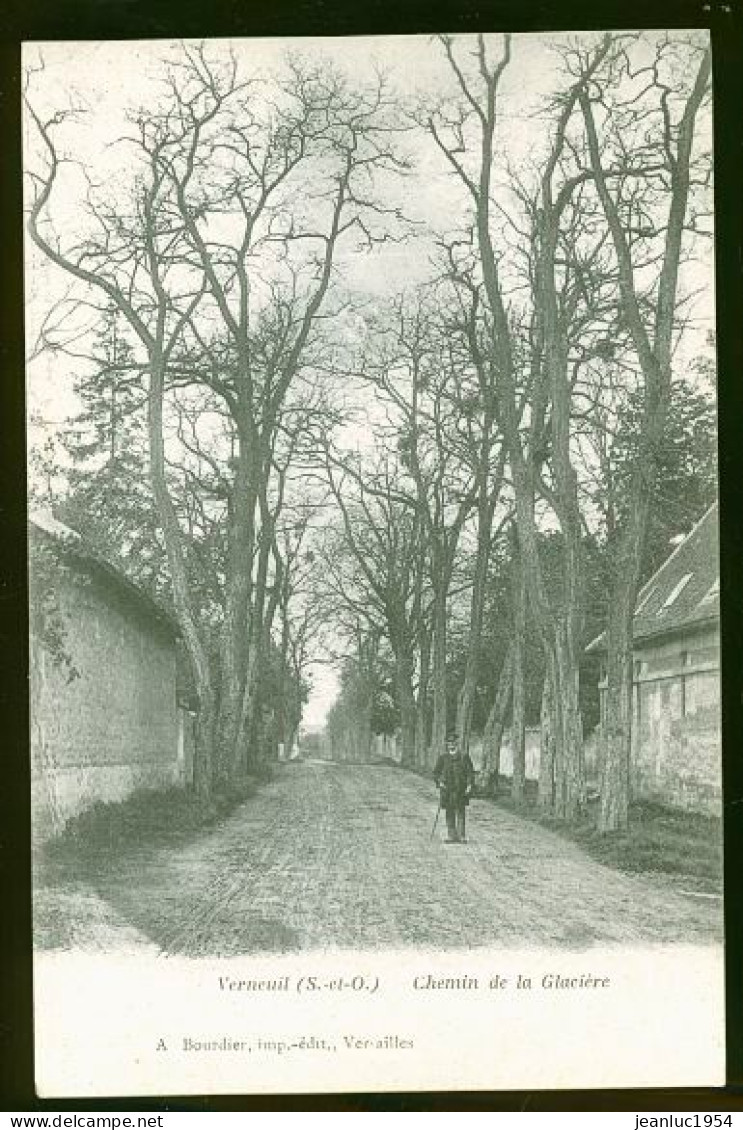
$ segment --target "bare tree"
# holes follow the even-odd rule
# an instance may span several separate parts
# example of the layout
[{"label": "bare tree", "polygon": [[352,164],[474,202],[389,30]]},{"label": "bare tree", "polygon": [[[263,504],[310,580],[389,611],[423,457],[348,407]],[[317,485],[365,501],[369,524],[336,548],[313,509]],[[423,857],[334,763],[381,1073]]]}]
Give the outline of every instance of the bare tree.
[{"label": "bare tree", "polygon": [[[614,248],[623,313],[642,376],[644,407],[638,433],[628,521],[612,541],[613,568],[607,632],[607,691],[603,725],[600,828],[605,831],[627,827],[632,706],[632,626],[650,510],[656,486],[656,452],[662,440],[672,387],[674,341],[679,293],[679,272],[688,228],[696,229],[700,208],[688,215],[695,188],[706,189],[709,183],[708,154],[694,155],[696,124],[709,90],[711,63],[709,49],[692,46],[678,54],[678,47],[662,37],[648,63],[634,66],[626,39],[612,42],[608,36],[605,42],[606,68],[589,82],[580,61],[579,101],[586,132],[590,172]],[[626,76],[625,90],[616,93],[610,80],[617,70]],[[695,71],[688,73],[689,55],[699,55]],[[637,191],[638,183],[646,188],[640,196]],[[615,176],[618,166],[625,175]]]},{"label": "bare tree", "polygon": [[[352,91],[332,69],[289,64],[288,77],[260,86],[258,80],[242,81],[235,57],[216,64],[204,48],[183,47],[180,58],[164,69],[162,100],[133,116],[130,138],[137,170],[128,199],[121,190],[112,204],[90,178],[85,207],[88,225],[81,236],[54,234],[53,205],[64,159],[56,138],[73,116],[60,111],[46,117],[26,100],[43,154],[31,176],[33,187],[28,227],[33,242],[54,265],[78,281],[88,301],[118,309],[139,349],[137,363],[148,394],[149,468],[154,498],[167,552],[174,605],[192,665],[200,702],[196,766],[197,789],[207,794],[215,773],[226,777],[243,768],[251,732],[256,672],[275,604],[267,593],[272,569],[279,566],[273,533],[283,488],[277,462],[287,400],[301,372],[313,364],[339,246],[348,240],[367,246],[388,237],[396,217],[372,199],[374,171],[400,172],[383,80],[371,91]],[[187,539],[168,483],[165,403],[171,381],[199,385],[219,400],[228,423],[229,451],[218,454],[226,481],[226,543],[218,663],[213,664],[189,573]]]},{"label": "bare tree", "polygon": [[[421,621],[423,683],[430,684],[432,715],[428,757],[435,758],[444,748],[447,724],[447,631],[449,598],[461,534],[480,497],[484,517],[490,521],[489,461],[496,440],[487,424],[483,425],[473,383],[472,362],[440,310],[450,296],[438,292],[412,300],[401,298],[395,301],[390,320],[375,327],[374,347],[362,374],[388,412],[389,422],[377,430],[381,442],[396,450],[408,503],[420,522],[425,546],[431,609],[429,635],[426,616]],[[426,601],[419,582],[417,601]],[[487,486],[480,491],[482,479],[488,479]]]},{"label": "bare tree", "polygon": [[[470,76],[450,38],[442,37],[443,48],[463,99],[459,105],[438,107],[423,119],[431,137],[468,192],[472,204],[479,270],[490,317],[492,363],[497,387],[498,420],[508,451],[521,560],[526,577],[530,603],[554,690],[548,698],[556,758],[551,779],[543,778],[542,800],[560,816],[572,819],[584,800],[582,730],[578,691],[578,665],[580,642],[581,522],[571,440],[572,372],[570,362],[571,340],[583,318],[577,317],[582,292],[575,286],[575,265],[565,260],[566,230],[581,214],[575,195],[586,178],[570,168],[571,151],[566,130],[578,98],[575,90],[555,106],[551,139],[527,213],[527,282],[530,302],[523,333],[518,332],[518,318],[506,295],[513,281],[495,248],[493,188],[500,84],[511,61],[511,38],[505,35],[500,59],[491,61],[484,37],[479,35]],[[551,602],[540,563],[537,497],[545,499],[563,531],[563,592],[558,605]],[[529,427],[523,430],[524,388],[529,401]],[[599,64],[603,54],[598,49],[589,66],[589,75]]]},{"label": "bare tree", "polygon": [[518,533],[512,526],[511,549],[511,589],[513,630],[512,657],[512,702],[511,725],[512,771],[511,795],[515,801],[523,801],[526,777],[526,767],[525,660],[525,649],[527,629],[525,580],[518,547]]},{"label": "bare tree", "polygon": [[475,543],[465,667],[457,703],[457,731],[460,748],[466,753],[469,748],[488,576],[492,547],[508,519],[508,509],[495,530],[494,521],[505,488],[506,450],[498,425],[497,392],[480,290],[474,282],[470,263],[462,270],[455,246],[446,245],[446,275],[455,282],[449,299],[451,310],[442,303],[444,328],[449,348],[457,362],[448,366],[450,377],[447,394],[458,422],[461,455],[474,477],[476,499],[474,506]]},{"label": "bare tree", "polygon": [[[386,635],[394,657],[396,698],[399,707],[403,764],[414,764],[416,750],[416,699],[415,695],[416,649],[418,622],[422,614],[420,595],[425,556],[422,521],[399,483],[399,475],[388,455],[382,454],[374,464],[360,462],[347,454],[339,456],[326,445],[325,471],[330,489],[341,515],[346,556],[352,560],[354,577],[354,602],[376,610],[377,620]],[[331,568],[337,577],[342,555]],[[341,587],[347,601],[350,587]]]}]

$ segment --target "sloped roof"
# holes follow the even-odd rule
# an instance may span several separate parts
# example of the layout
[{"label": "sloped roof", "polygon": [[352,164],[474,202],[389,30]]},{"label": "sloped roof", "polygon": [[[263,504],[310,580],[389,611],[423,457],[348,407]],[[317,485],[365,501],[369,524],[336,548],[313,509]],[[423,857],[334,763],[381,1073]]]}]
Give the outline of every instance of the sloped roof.
[{"label": "sloped roof", "polygon": [[89,546],[78,532],[56,519],[50,511],[38,510],[29,515],[29,535],[53,541],[60,555],[73,565],[104,580],[128,604],[135,607],[144,618],[167,630],[174,638],[181,635],[180,628],[172,614],[114,565]]},{"label": "sloped roof", "polygon": [[[694,627],[719,622],[719,551],[718,506],[714,503],[639,592],[633,624],[633,639],[636,644],[668,634],[675,634]],[[605,645],[605,632],[588,645],[587,651],[602,651]]]}]

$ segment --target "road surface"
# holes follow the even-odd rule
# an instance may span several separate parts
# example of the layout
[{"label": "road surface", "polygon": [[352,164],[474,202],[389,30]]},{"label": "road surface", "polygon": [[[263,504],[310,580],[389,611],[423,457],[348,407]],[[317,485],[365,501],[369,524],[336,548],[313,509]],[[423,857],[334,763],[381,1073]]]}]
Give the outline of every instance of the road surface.
[{"label": "road surface", "polygon": [[486,945],[584,948],[598,943],[709,942],[719,936],[719,902],[685,896],[647,878],[623,875],[590,859],[575,845],[540,826],[478,799],[469,808],[467,845],[445,845],[443,817],[433,841],[429,838],[437,801],[433,782],[387,765],[346,765],[315,761],[279,765],[276,777],[221,824],[178,847],[141,848],[121,858],[99,859],[93,879],[39,889],[37,924],[41,945],[106,949],[154,949],[163,954],[218,956],[325,948],[453,948]]}]

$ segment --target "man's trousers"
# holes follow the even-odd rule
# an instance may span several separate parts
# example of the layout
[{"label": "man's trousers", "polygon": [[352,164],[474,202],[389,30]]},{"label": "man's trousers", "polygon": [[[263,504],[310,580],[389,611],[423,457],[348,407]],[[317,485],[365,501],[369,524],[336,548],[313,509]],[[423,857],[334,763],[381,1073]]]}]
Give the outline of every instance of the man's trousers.
[{"label": "man's trousers", "polygon": [[465,837],[465,833],[466,819],[465,821],[466,807],[464,801],[450,803],[445,806],[445,814],[449,841],[464,841]]}]

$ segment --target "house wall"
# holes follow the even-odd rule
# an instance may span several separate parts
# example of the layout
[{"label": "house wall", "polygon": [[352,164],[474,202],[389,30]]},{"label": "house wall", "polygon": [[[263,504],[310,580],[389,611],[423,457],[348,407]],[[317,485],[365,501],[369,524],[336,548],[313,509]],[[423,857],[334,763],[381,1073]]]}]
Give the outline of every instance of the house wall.
[{"label": "house wall", "polygon": [[38,638],[31,639],[31,742],[34,839],[42,840],[61,830],[65,822],[97,801],[121,800],[138,787],[161,787],[184,781],[192,758],[187,720],[179,720],[176,699],[175,647],[171,638],[155,624],[150,624],[112,594],[106,582],[93,577],[80,580],[75,574],[61,571],[56,595],[65,626],[64,648],[79,675],[71,681]]},{"label": "house wall", "polygon": [[692,811],[719,814],[721,801],[719,630],[713,628],[643,647],[635,652],[633,711],[632,791],[636,797],[656,801]]}]

